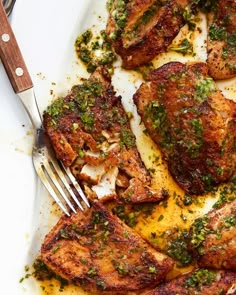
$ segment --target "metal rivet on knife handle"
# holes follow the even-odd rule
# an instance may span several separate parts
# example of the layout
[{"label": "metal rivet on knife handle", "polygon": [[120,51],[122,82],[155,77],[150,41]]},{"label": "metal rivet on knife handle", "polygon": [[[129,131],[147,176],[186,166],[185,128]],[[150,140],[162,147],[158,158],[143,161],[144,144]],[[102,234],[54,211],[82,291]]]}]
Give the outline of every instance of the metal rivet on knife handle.
[{"label": "metal rivet on knife handle", "polygon": [[17,76],[20,76],[18,77],[23,76],[24,72],[24,71],[21,67],[17,67],[19,68],[16,68],[15,72]]},{"label": "metal rivet on knife handle", "polygon": [[4,42],[8,42],[10,39],[10,35],[6,33],[5,32],[2,36],[2,41]]}]

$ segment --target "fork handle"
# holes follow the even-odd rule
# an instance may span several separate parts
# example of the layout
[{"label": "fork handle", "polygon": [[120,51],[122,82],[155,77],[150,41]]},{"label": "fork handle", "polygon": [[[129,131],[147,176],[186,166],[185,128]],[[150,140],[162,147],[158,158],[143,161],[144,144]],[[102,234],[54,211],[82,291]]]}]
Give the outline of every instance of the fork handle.
[{"label": "fork handle", "polygon": [[1,59],[5,69],[15,93],[19,93],[25,90],[32,88],[33,84],[27,68],[15,37],[12,29],[9,22],[3,6],[2,1],[0,1],[0,59]]}]

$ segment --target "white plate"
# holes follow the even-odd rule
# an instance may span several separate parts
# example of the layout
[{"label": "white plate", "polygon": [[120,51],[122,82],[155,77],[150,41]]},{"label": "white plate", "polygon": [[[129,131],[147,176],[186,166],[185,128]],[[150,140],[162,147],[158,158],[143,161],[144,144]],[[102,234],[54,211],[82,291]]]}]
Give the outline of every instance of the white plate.
[{"label": "white plate", "polygon": [[[0,117],[0,157],[2,168],[0,173],[1,193],[1,213],[0,217],[1,231],[1,249],[0,253],[1,269],[1,294],[22,295],[35,295],[40,294],[40,288],[33,279],[27,279],[20,283],[20,279],[25,276],[25,266],[30,265],[37,254],[44,236],[57,220],[58,214],[50,214],[52,200],[36,177],[31,160],[31,151],[33,140],[30,122],[18,98],[13,92],[3,68],[0,63],[0,96],[1,100]],[[105,6],[106,0],[17,0],[11,19],[12,26],[34,83],[39,106],[42,112],[54,97],[65,94],[81,77],[87,77],[88,73],[80,65],[75,55],[74,48],[74,41],[80,33],[95,24],[94,29],[98,31],[105,28],[106,13]],[[132,94],[141,82],[136,76],[132,76],[132,71],[127,72],[117,69],[116,76],[113,80],[114,86],[126,101],[126,110],[135,112],[131,100]],[[195,60],[205,60],[206,54],[202,36],[198,36],[199,55],[194,56]],[[219,86],[231,96],[235,96],[235,79]],[[139,139],[138,145],[143,143],[140,128],[134,128]],[[184,59],[179,55],[166,55],[166,61],[172,60],[176,58]],[[234,92],[229,92],[227,87],[233,85]],[[148,158],[148,152],[146,155],[142,154],[144,160]],[[138,118],[133,124],[139,125]],[[155,65],[160,65],[158,58]],[[203,31],[206,23],[203,21]]]}]

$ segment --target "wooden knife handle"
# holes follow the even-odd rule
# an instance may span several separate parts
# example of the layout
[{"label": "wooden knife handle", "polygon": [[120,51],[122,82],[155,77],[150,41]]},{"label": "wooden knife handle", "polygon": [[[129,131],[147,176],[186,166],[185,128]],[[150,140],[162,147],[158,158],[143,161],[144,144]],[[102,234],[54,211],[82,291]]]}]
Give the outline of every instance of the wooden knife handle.
[{"label": "wooden knife handle", "polygon": [[33,84],[22,55],[11,27],[1,1],[0,2],[0,59],[1,59],[5,69],[15,93],[19,93],[23,91],[33,87]]}]

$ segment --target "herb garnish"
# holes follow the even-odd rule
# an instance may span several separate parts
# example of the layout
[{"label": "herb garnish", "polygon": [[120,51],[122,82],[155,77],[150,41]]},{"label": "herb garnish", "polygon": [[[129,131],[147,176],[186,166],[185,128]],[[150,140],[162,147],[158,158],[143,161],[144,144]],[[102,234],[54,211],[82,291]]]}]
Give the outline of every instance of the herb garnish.
[{"label": "herb garnish", "polygon": [[165,252],[177,262],[177,265],[182,267],[185,266],[189,265],[192,261],[193,260],[192,255],[190,250],[188,249],[191,238],[190,234],[186,231],[184,231],[180,233],[177,238],[174,239],[169,241],[166,248]]},{"label": "herb garnish", "polygon": [[87,71],[90,73],[94,72],[98,66],[104,65],[108,66],[109,70],[112,71],[112,63],[116,60],[116,56],[112,47],[108,40],[107,36],[105,31],[103,30],[96,36],[94,36],[91,30],[87,30],[76,39],[75,44],[75,49],[78,57],[87,67]]},{"label": "herb garnish", "polygon": [[206,269],[201,269],[196,271],[188,278],[187,278],[186,282],[186,286],[189,287],[198,287],[203,285],[207,285],[210,286],[216,278],[216,273],[213,272]]},{"label": "herb garnish", "polygon": [[184,55],[189,54],[193,54],[193,45],[189,40],[185,38],[185,39],[182,40],[177,46],[173,47],[169,47],[169,51],[170,50],[182,53]]},{"label": "herb garnish", "polygon": [[208,98],[211,93],[216,91],[215,83],[213,79],[208,77],[203,79],[202,79],[197,82],[196,87],[196,91],[194,97],[197,100],[201,103],[204,102]]}]

